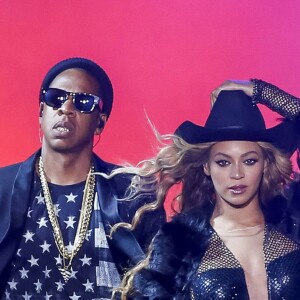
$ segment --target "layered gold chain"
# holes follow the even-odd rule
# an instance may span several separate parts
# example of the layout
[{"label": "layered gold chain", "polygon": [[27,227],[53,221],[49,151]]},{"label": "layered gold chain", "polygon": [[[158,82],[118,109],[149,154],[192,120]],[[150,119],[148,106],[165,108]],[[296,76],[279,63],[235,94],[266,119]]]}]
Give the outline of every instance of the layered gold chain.
[{"label": "layered gold chain", "polygon": [[[60,269],[66,282],[69,278],[70,274],[69,270],[73,259],[80,249],[86,237],[88,229],[91,214],[93,207],[93,201],[94,195],[95,183],[94,166],[91,167],[86,181],[80,214],[79,221],[75,237],[72,251],[69,251],[65,245],[62,234],[56,214],[54,206],[49,189],[44,170],[43,164],[42,157],[40,157],[38,167],[39,174],[40,178],[46,206],[50,222],[52,226],[54,239],[58,249],[63,258],[63,269]],[[69,262],[65,263],[67,259]]]}]

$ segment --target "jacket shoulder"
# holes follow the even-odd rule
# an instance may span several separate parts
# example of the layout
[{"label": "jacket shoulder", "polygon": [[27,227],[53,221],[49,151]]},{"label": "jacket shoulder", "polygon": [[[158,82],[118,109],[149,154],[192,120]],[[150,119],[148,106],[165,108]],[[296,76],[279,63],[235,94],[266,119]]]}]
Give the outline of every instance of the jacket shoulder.
[{"label": "jacket shoulder", "polygon": [[17,173],[20,167],[21,163],[17,163],[15,164],[3,167],[0,168],[0,177],[1,181],[0,186],[6,188],[11,185],[12,185],[15,179]]},{"label": "jacket shoulder", "polygon": [[10,172],[17,171],[21,164],[22,163],[16,163],[14,164],[2,167],[0,167],[0,174],[7,172]]}]

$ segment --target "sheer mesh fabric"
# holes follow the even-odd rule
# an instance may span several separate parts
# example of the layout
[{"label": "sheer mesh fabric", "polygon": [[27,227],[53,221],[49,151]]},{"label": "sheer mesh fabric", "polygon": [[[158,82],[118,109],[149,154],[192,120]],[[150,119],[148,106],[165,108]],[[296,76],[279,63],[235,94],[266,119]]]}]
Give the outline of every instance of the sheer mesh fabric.
[{"label": "sheer mesh fabric", "polygon": [[290,94],[271,84],[261,80],[257,79],[250,79],[254,84],[252,100],[254,104],[260,103],[268,107],[272,110],[289,119],[294,119],[300,112],[300,99]]},{"label": "sheer mesh fabric", "polygon": [[[249,296],[246,283],[244,271],[237,260],[222,241],[215,231],[213,232],[207,250],[200,263],[198,268],[191,281],[190,293],[191,299],[225,299],[248,300]],[[299,281],[300,267],[300,246],[274,228],[266,225],[263,246],[267,276],[267,285],[269,298],[274,300],[293,299],[299,299],[300,289]]]}]

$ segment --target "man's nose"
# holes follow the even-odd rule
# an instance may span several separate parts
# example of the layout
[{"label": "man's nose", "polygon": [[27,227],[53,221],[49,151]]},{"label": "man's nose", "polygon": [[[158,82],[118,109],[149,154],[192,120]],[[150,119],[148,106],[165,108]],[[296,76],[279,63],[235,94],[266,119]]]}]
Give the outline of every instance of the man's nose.
[{"label": "man's nose", "polygon": [[69,116],[72,117],[76,115],[76,109],[74,105],[72,99],[73,101],[72,96],[69,95],[68,98],[59,109],[60,114],[64,114]]}]

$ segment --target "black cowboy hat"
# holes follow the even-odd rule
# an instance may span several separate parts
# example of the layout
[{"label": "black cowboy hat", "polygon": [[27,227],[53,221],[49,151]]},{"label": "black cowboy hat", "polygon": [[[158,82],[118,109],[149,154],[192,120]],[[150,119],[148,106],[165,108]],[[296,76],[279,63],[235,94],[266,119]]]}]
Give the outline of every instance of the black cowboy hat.
[{"label": "black cowboy hat", "polygon": [[267,129],[262,115],[257,106],[252,103],[251,98],[241,91],[221,91],[209,115],[204,127],[195,124],[189,121],[185,121],[176,129],[175,134],[183,139],[188,143],[195,144],[207,142],[228,141],[259,141],[268,142],[272,144],[284,153],[292,154],[296,148],[296,134],[294,126],[291,121],[285,120],[278,125],[271,128]]}]

